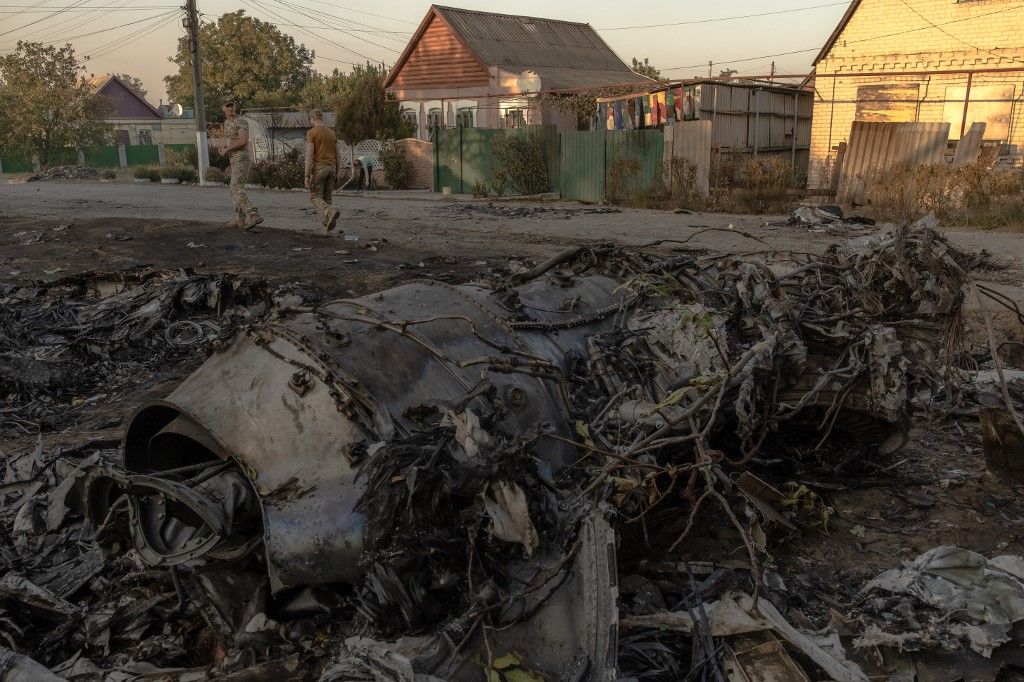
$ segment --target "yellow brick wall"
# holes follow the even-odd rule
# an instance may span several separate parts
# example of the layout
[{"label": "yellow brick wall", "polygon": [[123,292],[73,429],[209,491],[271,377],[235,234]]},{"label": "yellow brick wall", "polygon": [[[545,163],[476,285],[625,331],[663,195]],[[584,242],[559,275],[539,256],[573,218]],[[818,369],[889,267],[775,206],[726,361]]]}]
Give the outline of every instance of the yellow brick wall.
[{"label": "yellow brick wall", "polygon": [[[923,122],[943,122],[947,86],[966,86],[967,74],[944,75],[886,76],[885,72],[966,70],[1019,67],[1022,71],[994,74],[974,74],[972,89],[985,85],[1014,85],[1014,101],[1012,105],[1006,155],[1000,162],[1017,166],[1024,164],[1024,6],[1017,0],[864,0],[830,51],[817,65],[817,74],[839,74],[838,78],[824,77],[815,79],[815,100],[811,139],[810,187],[822,187],[828,184],[823,172],[834,158],[836,146],[848,139],[856,108],[857,88],[866,85],[917,83],[919,88],[916,120]],[[846,73],[870,71],[872,75],[842,76]],[[958,139],[961,131],[951,129],[951,139]]]}]

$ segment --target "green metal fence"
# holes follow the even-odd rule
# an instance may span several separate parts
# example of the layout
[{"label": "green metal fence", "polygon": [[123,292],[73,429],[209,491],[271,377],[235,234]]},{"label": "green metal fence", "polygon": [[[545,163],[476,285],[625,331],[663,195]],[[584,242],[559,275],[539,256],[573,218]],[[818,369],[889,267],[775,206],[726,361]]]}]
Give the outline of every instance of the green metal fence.
[{"label": "green metal fence", "polygon": [[532,136],[540,142],[547,164],[549,191],[557,191],[560,180],[559,167],[559,135],[553,126],[527,126],[529,127],[503,130],[470,128],[435,128],[434,133],[434,191],[440,191],[444,187],[450,187],[453,193],[472,193],[477,182],[490,186],[493,167],[492,145],[495,139],[503,135]]},{"label": "green metal fence", "polygon": [[605,199],[608,191],[608,175],[610,170],[616,169],[616,161],[631,160],[637,162],[624,168],[619,164],[618,172],[626,170],[634,175],[625,179],[629,185],[638,188],[646,188],[659,180],[663,172],[664,136],[660,129],[629,131],[574,131],[561,133],[561,194],[563,198],[587,202],[597,202]]},{"label": "green metal fence", "polygon": [[159,162],[159,150],[157,145],[134,145],[125,147],[127,166],[151,165],[157,165]]},{"label": "green metal fence", "polygon": [[105,146],[84,150],[84,159],[87,166],[98,168],[111,168],[120,166],[118,150],[116,146]]},{"label": "green metal fence", "polygon": [[596,203],[605,198],[606,163],[606,132],[598,130],[592,131],[570,131],[561,133],[560,160],[560,187],[563,198]]},{"label": "green metal fence", "polygon": [[[83,151],[85,165],[96,168],[116,168],[120,166],[119,150],[115,144],[87,149]],[[133,145],[124,147],[127,166],[152,165],[159,165],[159,152],[158,145]],[[4,156],[0,158],[0,163],[4,173],[25,173],[34,171],[31,159]],[[74,149],[63,149],[49,162],[51,166],[76,164],[79,162],[78,151]],[[170,144],[165,146],[188,159],[195,153],[195,144]]]},{"label": "green metal fence", "polygon": [[33,166],[31,160],[19,157],[5,157],[0,158],[0,165],[5,173],[25,173],[33,171]]},{"label": "green metal fence", "polygon": [[434,129],[434,191],[447,186],[455,193],[471,193],[477,181],[489,184],[493,166],[492,143],[500,135],[533,135],[542,142],[548,167],[549,191],[560,192],[563,198],[587,202],[599,202],[606,198],[609,169],[615,168],[618,160],[633,160],[628,166],[633,174],[628,180],[631,186],[646,188],[659,180],[663,172],[664,138],[662,130],[612,131],[597,130],[556,132],[553,126],[531,126],[524,128],[501,130],[464,128]]}]

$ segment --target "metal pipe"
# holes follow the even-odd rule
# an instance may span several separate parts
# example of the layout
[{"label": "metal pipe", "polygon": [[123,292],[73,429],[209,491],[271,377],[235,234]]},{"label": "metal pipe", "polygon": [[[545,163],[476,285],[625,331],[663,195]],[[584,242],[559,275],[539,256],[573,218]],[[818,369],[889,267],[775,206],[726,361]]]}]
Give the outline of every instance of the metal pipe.
[{"label": "metal pipe", "polygon": [[970,96],[973,80],[974,72],[969,72],[968,75],[965,94],[963,112],[959,139],[963,139],[966,128]]},{"label": "metal pipe", "polygon": [[799,93],[794,93],[794,110],[793,119],[792,142],[792,148],[791,157],[793,180],[795,182],[797,177],[796,166],[797,137],[798,125],[799,99]]},{"label": "metal pipe", "polygon": [[753,142],[753,153],[756,158],[758,154],[760,128],[759,130],[760,110],[760,99],[759,95],[760,89],[755,89],[752,93],[755,104],[755,116]]}]

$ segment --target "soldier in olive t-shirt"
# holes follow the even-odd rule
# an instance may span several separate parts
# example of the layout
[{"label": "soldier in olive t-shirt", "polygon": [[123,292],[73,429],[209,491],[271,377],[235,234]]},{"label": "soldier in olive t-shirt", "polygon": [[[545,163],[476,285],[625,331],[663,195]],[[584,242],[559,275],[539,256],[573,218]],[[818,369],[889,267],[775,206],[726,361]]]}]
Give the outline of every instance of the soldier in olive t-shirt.
[{"label": "soldier in olive t-shirt", "polygon": [[337,138],[334,132],[324,124],[322,114],[319,110],[313,110],[308,114],[312,125],[306,136],[305,185],[310,191],[310,200],[323,214],[322,225],[328,233],[335,228],[340,212],[331,205],[332,193],[337,180],[338,172]]}]

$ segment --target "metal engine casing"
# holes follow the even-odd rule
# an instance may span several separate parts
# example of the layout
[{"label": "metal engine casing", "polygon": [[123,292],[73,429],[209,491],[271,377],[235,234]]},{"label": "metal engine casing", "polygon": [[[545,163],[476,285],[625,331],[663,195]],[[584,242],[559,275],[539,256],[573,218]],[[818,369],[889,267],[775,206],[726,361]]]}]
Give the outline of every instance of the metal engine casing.
[{"label": "metal engine casing", "polygon": [[[251,481],[260,503],[267,567],[273,591],[297,585],[354,581],[358,579],[364,522],[356,507],[364,487],[357,475],[360,457],[375,444],[418,428],[409,410],[462,399],[486,377],[507,407],[506,427],[524,433],[541,427],[572,441],[563,385],[556,377],[529,376],[520,370],[527,357],[542,358],[563,373],[572,357],[584,357],[586,339],[612,323],[607,312],[618,303],[613,279],[585,276],[559,288],[542,281],[525,284],[513,290],[521,311],[539,323],[532,329],[515,329],[509,312],[489,288],[417,281],[361,298],[333,302],[280,323],[253,329],[207,361],[165,399],[146,404],[133,417],[124,438],[124,467],[129,474],[151,475],[215,458],[236,460]],[[541,447],[554,470],[572,461],[573,445],[549,438]]]}]

